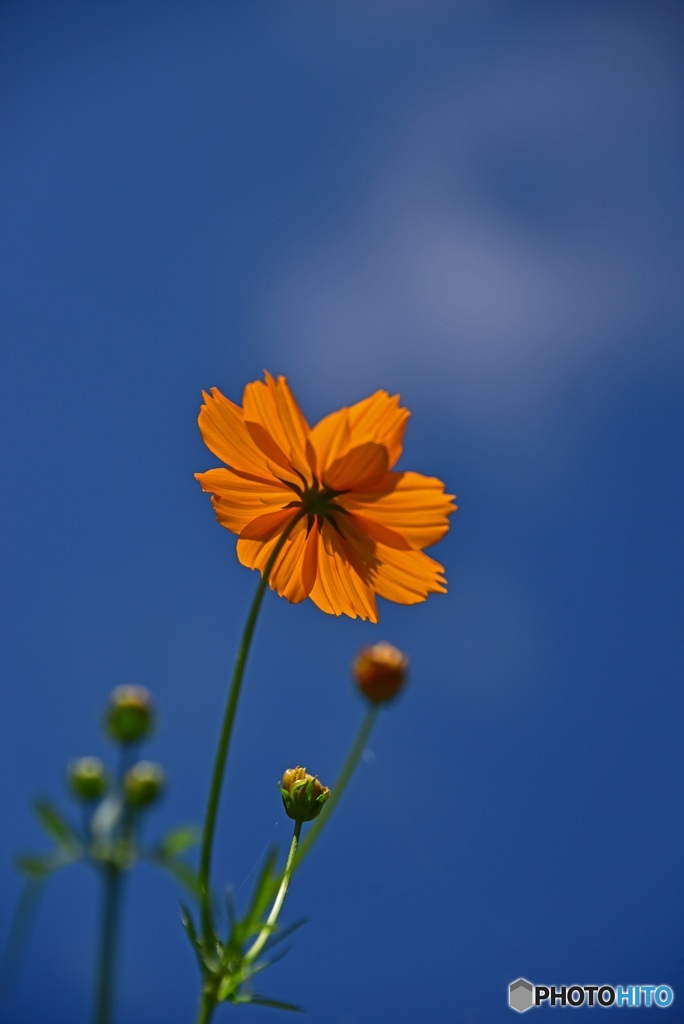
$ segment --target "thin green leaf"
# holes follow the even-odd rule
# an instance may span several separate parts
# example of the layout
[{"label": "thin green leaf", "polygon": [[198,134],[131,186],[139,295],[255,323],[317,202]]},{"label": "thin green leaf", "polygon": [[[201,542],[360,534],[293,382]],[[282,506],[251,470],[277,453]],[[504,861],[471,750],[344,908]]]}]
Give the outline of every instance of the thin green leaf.
[{"label": "thin green leaf", "polygon": [[39,800],[34,803],[34,810],[40,824],[46,833],[58,843],[65,850],[72,852],[80,847],[80,841],[77,833],[50,801],[46,800]]},{"label": "thin green leaf", "polygon": [[272,849],[267,855],[253,892],[249,909],[243,919],[234,927],[234,933],[237,941],[241,944],[245,942],[262,927],[262,919],[273,897],[275,881],[277,877],[274,869],[277,856],[277,849]]},{"label": "thin green leaf", "polygon": [[41,856],[29,854],[23,854],[15,857],[15,867],[30,879],[38,881],[45,878],[57,868],[65,863],[64,861],[56,858],[52,855]]},{"label": "thin green leaf", "polygon": [[190,910],[182,901],[181,904],[181,921],[198,961],[201,971],[205,973],[205,968],[202,948]]},{"label": "thin green leaf", "polygon": [[304,1012],[303,1008],[290,1003],[270,999],[257,995],[250,995],[248,996],[239,996],[232,1002],[239,1003],[250,1003],[255,1005],[283,1010],[291,1012]]},{"label": "thin green leaf", "polygon": [[165,870],[175,878],[190,894],[197,898],[201,897],[201,891],[197,874],[194,868],[183,861],[175,858],[160,855],[156,855],[149,858],[152,863],[156,864]]},{"label": "thin green leaf", "polygon": [[308,922],[308,919],[302,918],[287,927],[272,934],[268,939],[263,948],[264,953],[274,948],[276,944],[280,943],[291,935],[302,926]]},{"label": "thin green leaf", "polygon": [[183,853],[194,846],[199,842],[199,833],[196,827],[192,825],[186,825],[175,828],[164,837],[159,844],[156,851],[157,853],[167,857],[175,857]]}]

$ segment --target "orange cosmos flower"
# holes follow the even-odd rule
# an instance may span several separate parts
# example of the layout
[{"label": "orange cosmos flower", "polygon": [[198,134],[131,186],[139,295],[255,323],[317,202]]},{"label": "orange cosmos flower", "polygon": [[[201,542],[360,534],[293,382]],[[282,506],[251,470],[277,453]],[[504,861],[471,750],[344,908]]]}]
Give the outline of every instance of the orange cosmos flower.
[{"label": "orange cosmos flower", "polygon": [[198,423],[205,444],[226,466],[195,475],[204,490],[210,493],[218,521],[238,536],[237,552],[240,563],[262,572],[284,531],[291,530],[269,577],[270,587],[294,603],[308,597],[326,613],[378,621],[375,594],[397,603],[412,604],[424,601],[429,593],[446,593],[443,567],[421,551],[441,539],[448,529],[447,515],[456,508],[440,480],[415,473],[392,471],[401,453],[403,436],[409,412],[399,406],[399,398],[381,390],[352,406],[330,414],[311,429],[283,377],[274,378],[267,372],[264,380],[245,385],[242,408],[230,401],[216,388],[205,394]]}]

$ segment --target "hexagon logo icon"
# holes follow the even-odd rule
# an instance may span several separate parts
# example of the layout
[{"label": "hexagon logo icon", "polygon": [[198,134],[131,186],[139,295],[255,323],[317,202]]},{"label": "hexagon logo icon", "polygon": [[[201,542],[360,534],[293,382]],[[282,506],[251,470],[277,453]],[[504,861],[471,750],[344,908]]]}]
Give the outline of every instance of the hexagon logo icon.
[{"label": "hexagon logo icon", "polygon": [[521,1013],[530,1009],[534,1004],[534,986],[524,978],[520,978],[509,985],[509,992],[508,1001],[510,1008]]}]

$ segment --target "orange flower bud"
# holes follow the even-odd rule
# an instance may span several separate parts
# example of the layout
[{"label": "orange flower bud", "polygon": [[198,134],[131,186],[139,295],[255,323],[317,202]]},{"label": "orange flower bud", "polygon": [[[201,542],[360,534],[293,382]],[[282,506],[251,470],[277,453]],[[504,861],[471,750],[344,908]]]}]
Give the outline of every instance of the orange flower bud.
[{"label": "orange flower bud", "polygon": [[373,646],[361,650],[354,660],[352,667],[356,682],[363,695],[371,702],[377,704],[392,700],[402,688],[406,679],[409,661],[405,654],[387,642],[381,642]]},{"label": "orange flower bud", "polygon": [[303,822],[312,820],[318,816],[324,804],[330,796],[330,789],[322,785],[316,776],[309,775],[303,767],[298,767],[286,770],[282,777],[280,789],[286,811],[289,817]]}]

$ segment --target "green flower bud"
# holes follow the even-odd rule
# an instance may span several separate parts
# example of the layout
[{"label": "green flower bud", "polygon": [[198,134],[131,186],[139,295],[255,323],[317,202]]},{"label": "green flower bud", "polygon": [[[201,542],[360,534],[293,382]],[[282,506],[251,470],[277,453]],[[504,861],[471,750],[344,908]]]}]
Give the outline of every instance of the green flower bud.
[{"label": "green flower bud", "polygon": [[140,761],[131,767],[125,776],[123,786],[125,799],[130,806],[137,808],[142,808],[151,804],[160,796],[164,783],[164,772],[160,765],[146,761]]},{"label": "green flower bud", "polygon": [[371,703],[378,704],[392,700],[404,686],[406,680],[409,661],[405,654],[387,642],[381,642],[373,646],[361,650],[353,662],[352,669],[359,690]]},{"label": "green flower bud", "polygon": [[312,820],[319,815],[324,804],[330,796],[330,789],[322,785],[316,776],[309,775],[303,767],[298,767],[284,771],[279,789],[282,796],[286,812],[292,819],[303,822]]},{"label": "green flower bud", "polygon": [[98,757],[85,757],[70,762],[67,772],[70,789],[76,798],[84,802],[93,802],[103,796],[108,786],[108,780],[104,764]]},{"label": "green flower bud", "polygon": [[117,742],[124,744],[134,742],[146,736],[151,730],[153,723],[153,709],[151,697],[147,689],[136,685],[124,685],[116,688],[111,695],[105,718],[106,731]]}]

